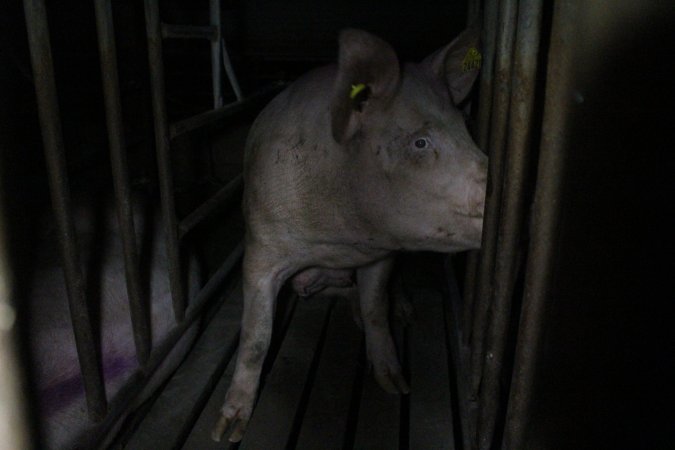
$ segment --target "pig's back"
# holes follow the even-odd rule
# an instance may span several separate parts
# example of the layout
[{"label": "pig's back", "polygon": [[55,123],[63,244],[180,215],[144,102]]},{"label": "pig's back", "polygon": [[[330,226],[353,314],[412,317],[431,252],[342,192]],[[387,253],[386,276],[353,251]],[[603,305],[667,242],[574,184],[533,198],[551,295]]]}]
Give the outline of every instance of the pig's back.
[{"label": "pig's back", "polygon": [[316,229],[319,210],[330,208],[335,198],[337,180],[329,175],[335,173],[343,162],[344,153],[331,136],[330,107],[337,67],[331,65],[316,69],[303,76],[276,97],[261,113],[252,126],[246,145],[244,172],[244,210],[250,229],[264,228],[261,233],[269,232],[272,223],[286,223],[295,232],[307,234],[310,222]]}]

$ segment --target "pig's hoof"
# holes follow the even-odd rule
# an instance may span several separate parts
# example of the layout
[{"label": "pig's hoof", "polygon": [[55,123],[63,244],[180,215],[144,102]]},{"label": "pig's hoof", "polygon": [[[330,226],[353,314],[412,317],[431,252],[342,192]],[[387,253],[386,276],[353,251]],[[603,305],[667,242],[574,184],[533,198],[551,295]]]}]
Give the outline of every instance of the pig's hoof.
[{"label": "pig's hoof", "polygon": [[221,410],[221,414],[212,431],[211,436],[214,441],[219,442],[224,434],[230,429],[231,433],[229,439],[230,442],[237,442],[241,441],[247,426],[252,410],[252,403],[243,398],[239,401],[235,400],[239,397],[245,397],[245,395],[236,395],[236,391],[228,393],[225,404]]},{"label": "pig's hoof", "polygon": [[229,442],[238,442],[242,439],[248,423],[248,417],[246,419],[239,417],[239,412],[236,412],[234,416],[228,415],[224,411],[216,423],[211,433],[212,439],[217,442],[220,442],[226,431],[231,428],[232,432],[229,438]]}]

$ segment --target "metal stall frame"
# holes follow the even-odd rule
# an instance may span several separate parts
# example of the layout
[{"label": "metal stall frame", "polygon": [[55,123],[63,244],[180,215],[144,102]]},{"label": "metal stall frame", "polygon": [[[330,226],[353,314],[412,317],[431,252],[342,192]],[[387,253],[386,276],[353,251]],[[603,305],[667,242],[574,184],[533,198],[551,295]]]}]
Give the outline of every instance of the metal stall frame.
[{"label": "metal stall frame", "polygon": [[[53,208],[56,216],[72,321],[90,419],[99,423],[99,435],[104,435],[116,419],[128,406],[182,335],[197,318],[239,261],[243,253],[242,241],[235,247],[187,307],[180,269],[180,241],[193,229],[241,192],[242,176],[237,176],[180,222],[176,216],[170,156],[170,141],[177,136],[228,118],[251,107],[259,107],[282,87],[282,83],[275,83],[244,98],[226,52],[220,22],[220,1],[210,0],[211,25],[204,27],[191,27],[160,24],[157,0],[145,0],[145,8],[157,155],[164,224],[167,234],[167,251],[172,299],[176,325],[161,346],[152,348],[148,312],[140,290],[138,252],[131,206],[131,193],[126,156],[111,0],[98,0],[94,2],[109,145],[117,213],[123,242],[125,273],[135,347],[141,371],[135,375],[133,388],[124,394],[125,398],[110,411],[104,389],[98,353],[88,312],[71,211],[69,189],[53,65],[45,0],[23,0],[43,143],[47,164]],[[214,100],[216,108],[172,124],[168,123],[165,101],[161,44],[162,39],[172,37],[203,38],[211,39]],[[225,69],[238,101],[222,107],[221,64]]]},{"label": "metal stall frame", "polygon": [[[462,340],[454,348],[456,365],[458,369],[458,388],[464,448],[487,450],[501,445],[503,420],[509,426],[516,421],[504,418],[507,407],[504,403],[503,378],[510,374],[512,361],[507,361],[507,338],[513,318],[516,282],[522,271],[526,252],[521,251],[526,217],[529,211],[526,190],[532,174],[534,123],[534,113],[541,38],[543,0],[496,1],[485,0],[483,12],[483,42],[484,56],[481,76],[476,136],[477,144],[489,154],[489,171],[482,248],[479,253],[470,254],[467,262],[462,309],[454,314],[455,326],[461,328],[457,338]],[[518,445],[510,446],[504,440],[503,449],[519,449]],[[530,251],[540,236],[534,235]],[[517,405],[509,401],[509,411]],[[520,412],[513,412],[512,417],[520,417]],[[503,431],[508,439],[509,432]]]}]

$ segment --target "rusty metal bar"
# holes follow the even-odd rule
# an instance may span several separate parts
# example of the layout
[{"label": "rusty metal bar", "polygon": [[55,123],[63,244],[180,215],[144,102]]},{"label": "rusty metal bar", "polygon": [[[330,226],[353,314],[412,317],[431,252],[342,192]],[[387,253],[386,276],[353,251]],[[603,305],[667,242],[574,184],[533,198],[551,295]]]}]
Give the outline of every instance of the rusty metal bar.
[{"label": "rusty metal bar", "polygon": [[243,186],[243,178],[241,174],[233,179],[179,223],[179,235],[182,238],[200,223],[207,219],[210,215],[219,210],[222,205],[232,200],[236,194],[240,193]]},{"label": "rusty metal bar", "polygon": [[499,17],[497,45],[495,61],[493,110],[491,120],[491,130],[489,142],[489,165],[486,201],[477,285],[475,294],[471,343],[471,390],[474,395],[478,395],[482,374],[482,365],[484,354],[485,329],[491,304],[493,284],[494,261],[496,250],[503,177],[503,170],[509,106],[511,94],[511,79],[512,59],[517,7],[517,0],[502,0],[499,5]]},{"label": "rusty metal bar", "polygon": [[139,275],[138,256],[132,206],[123,124],[117,65],[117,59],[112,11],[110,0],[94,0],[96,18],[101,69],[112,171],[117,214],[122,239],[125,268],[125,274],[135,346],[138,360],[141,366],[148,360],[151,344],[150,323],[148,311],[144,304]]},{"label": "rusty metal bar", "polygon": [[165,100],[165,85],[163,71],[162,42],[158,4],[158,0],[144,0],[149,63],[150,69],[152,101],[160,192],[167,243],[167,255],[169,262],[169,274],[174,313],[176,319],[179,323],[184,319],[186,303],[185,292],[181,277],[180,256],[180,251],[178,235],[178,223],[176,214],[170,152],[170,143],[168,121]]},{"label": "rusty metal bar", "polygon": [[524,294],[517,345],[502,448],[512,450],[524,448],[524,435],[530,411],[530,403],[547,296],[550,286],[560,211],[560,202],[567,144],[567,127],[571,109],[573,69],[572,59],[575,43],[576,26],[579,18],[577,12],[579,2],[571,1],[555,2],[547,72],[547,80],[542,133],[539,156],[537,178],[530,230],[531,238],[527,258]]},{"label": "rusty metal bar", "polygon": [[479,449],[486,450],[492,448],[495,436],[495,428],[502,396],[500,380],[503,374],[504,360],[508,335],[516,277],[522,262],[521,241],[521,232],[525,214],[525,192],[527,173],[531,158],[531,140],[533,128],[533,115],[542,13],[542,0],[520,0],[519,5],[513,67],[512,94],[510,108],[506,159],[504,169],[504,183],[494,275],[494,286],[491,317],[488,330],[480,391],[480,403],[478,423]]},{"label": "rusty metal bar", "polygon": [[221,61],[222,56],[220,43],[222,36],[221,23],[220,0],[209,0],[209,11],[210,25],[216,29],[217,37],[211,41],[211,60],[213,96],[214,101],[213,105],[214,109],[219,108],[223,105],[221,70],[222,70]]},{"label": "rusty metal bar", "polygon": [[217,41],[219,33],[218,32],[218,28],[214,26],[203,26],[181,25],[162,23],[161,26],[161,34],[163,39],[204,39],[212,41]]},{"label": "rusty metal bar", "polygon": [[259,90],[242,101],[234,102],[217,109],[204,112],[172,124],[170,128],[170,136],[172,139],[180,135],[222,120],[243,111],[248,107],[261,104],[263,101],[268,100],[271,96],[279,91],[285,84],[276,82]]},{"label": "rusty metal bar", "polygon": [[[480,91],[477,122],[478,126],[478,131],[476,136],[477,144],[483,151],[487,151],[493,95],[494,61],[495,55],[497,23],[498,17],[498,0],[486,0],[482,28],[482,41],[483,55],[480,79]],[[464,345],[468,345],[470,341],[472,332],[472,323],[475,298],[476,282],[479,259],[479,252],[475,251],[468,254],[464,286],[464,299],[462,317],[462,336]]]},{"label": "rusty metal bar", "polygon": [[23,0],[40,124],[47,166],[51,197],[58,231],[60,248],[68,294],[69,305],[78,354],[86,396],[89,415],[94,420],[100,420],[105,414],[107,405],[94,335],[84,290],[84,282],[78,255],[75,230],[71,212],[69,188],[54,74],[46,10],[44,0]]}]

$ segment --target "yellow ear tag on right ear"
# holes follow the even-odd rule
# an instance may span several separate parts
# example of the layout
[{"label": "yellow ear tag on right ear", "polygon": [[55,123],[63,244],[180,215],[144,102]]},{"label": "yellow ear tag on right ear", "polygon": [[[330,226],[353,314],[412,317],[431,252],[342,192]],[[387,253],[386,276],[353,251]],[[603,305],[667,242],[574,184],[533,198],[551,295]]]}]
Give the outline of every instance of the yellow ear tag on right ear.
[{"label": "yellow ear tag on right ear", "polygon": [[476,47],[471,47],[467,52],[462,62],[462,71],[465,72],[480,69],[482,61],[482,56]]},{"label": "yellow ear tag on right ear", "polygon": [[366,88],[366,84],[360,83],[359,84],[351,86],[350,97],[352,100],[356,98],[356,96]]}]

